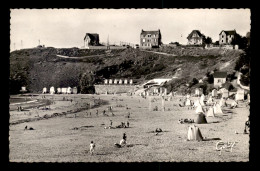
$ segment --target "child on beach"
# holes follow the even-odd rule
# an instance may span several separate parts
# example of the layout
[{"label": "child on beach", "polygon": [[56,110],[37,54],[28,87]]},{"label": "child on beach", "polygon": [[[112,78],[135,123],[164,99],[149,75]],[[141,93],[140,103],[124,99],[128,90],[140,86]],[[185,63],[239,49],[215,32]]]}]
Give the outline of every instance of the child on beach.
[{"label": "child on beach", "polygon": [[95,147],[95,143],[94,145],[93,141],[91,141],[90,146],[90,151],[91,155],[93,155]]}]

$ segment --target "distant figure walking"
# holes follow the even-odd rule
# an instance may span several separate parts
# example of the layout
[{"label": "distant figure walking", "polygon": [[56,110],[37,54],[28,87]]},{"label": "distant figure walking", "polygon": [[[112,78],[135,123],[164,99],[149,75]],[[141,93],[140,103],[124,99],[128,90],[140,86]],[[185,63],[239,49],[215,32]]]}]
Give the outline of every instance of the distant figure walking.
[{"label": "distant figure walking", "polygon": [[107,115],[104,113],[106,113],[105,109],[103,112],[103,115]]},{"label": "distant figure walking", "polygon": [[91,112],[89,114],[91,117]]},{"label": "distant figure walking", "polygon": [[111,119],[110,121],[110,126],[112,126],[112,122],[113,123]]},{"label": "distant figure walking", "polygon": [[88,112],[86,110],[86,114],[88,117]]},{"label": "distant figure walking", "polygon": [[126,141],[127,138],[126,133],[123,133],[123,139]]},{"label": "distant figure walking", "polygon": [[90,146],[90,152],[92,156],[93,154],[95,149],[95,145],[93,141],[91,141]]},{"label": "distant figure walking", "polygon": [[129,122],[127,120],[127,126],[129,129]]},{"label": "distant figure walking", "polygon": [[96,110],[96,116],[98,116],[98,110]]}]

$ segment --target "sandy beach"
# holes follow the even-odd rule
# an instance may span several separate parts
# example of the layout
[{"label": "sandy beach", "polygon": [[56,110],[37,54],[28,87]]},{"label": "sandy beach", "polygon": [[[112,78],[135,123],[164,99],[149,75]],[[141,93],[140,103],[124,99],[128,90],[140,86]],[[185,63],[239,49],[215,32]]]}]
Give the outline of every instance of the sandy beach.
[{"label": "sandy beach", "polygon": [[[117,95],[87,95],[80,94],[76,95],[46,95],[45,98],[55,102],[47,106],[48,110],[43,110],[44,105],[38,109],[35,107],[19,112],[16,110],[10,111],[10,125],[9,129],[10,151],[9,157],[11,162],[141,162],[164,161],[178,162],[195,161],[218,162],[241,161],[245,162],[249,161],[249,134],[243,134],[245,123],[249,114],[249,110],[245,102],[238,102],[238,108],[232,109],[228,107],[222,108],[224,114],[218,114],[214,117],[206,117],[208,124],[195,124],[200,130],[205,141],[187,141],[188,126],[195,123],[190,123],[180,124],[177,120],[186,118],[196,120],[197,116],[194,109],[188,109],[188,107],[179,107],[181,96],[175,96],[169,101],[164,101],[165,111],[162,111],[162,104],[161,97],[157,96],[151,96],[145,99],[139,96]],[[221,155],[216,150],[216,144],[218,141],[229,142],[236,142],[231,152],[227,149],[222,150]],[[114,143],[118,143],[122,138],[123,133],[126,133],[128,146],[121,148],[114,147]],[[129,128],[103,129],[110,125],[110,120],[112,120],[112,126],[116,126],[128,121],[130,123]],[[94,155],[90,155],[89,150],[89,145],[92,140],[96,145]],[[151,108],[158,107],[158,111],[149,110],[149,98],[153,100]],[[154,132],[156,128],[161,128],[163,132],[156,135]],[[25,126],[34,128],[34,130],[24,130]],[[108,110],[108,106],[112,106],[112,110],[114,115]],[[108,116],[102,115],[105,109]],[[98,101],[102,101],[103,104],[97,105]],[[87,107],[90,102],[93,108]],[[190,97],[193,101],[197,97]],[[130,112],[130,118],[126,117]],[[42,118],[37,120],[32,118]],[[98,109],[98,115],[95,114]],[[41,96],[34,98],[41,98]]]}]

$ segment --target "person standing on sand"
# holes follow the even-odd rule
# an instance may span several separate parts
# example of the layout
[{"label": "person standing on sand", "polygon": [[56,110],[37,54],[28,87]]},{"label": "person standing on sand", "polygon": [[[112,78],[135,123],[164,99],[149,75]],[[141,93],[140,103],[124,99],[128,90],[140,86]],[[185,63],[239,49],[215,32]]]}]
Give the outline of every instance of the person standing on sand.
[{"label": "person standing on sand", "polygon": [[127,120],[127,126],[129,129],[129,122]]},{"label": "person standing on sand", "polygon": [[96,116],[98,116],[98,110],[96,110]]},{"label": "person standing on sand", "polygon": [[113,123],[111,119],[110,121],[110,125],[112,128],[112,123]]},{"label": "person standing on sand", "polygon": [[91,155],[93,155],[95,148],[95,143],[94,145],[93,141],[91,141],[90,146],[90,151]]}]

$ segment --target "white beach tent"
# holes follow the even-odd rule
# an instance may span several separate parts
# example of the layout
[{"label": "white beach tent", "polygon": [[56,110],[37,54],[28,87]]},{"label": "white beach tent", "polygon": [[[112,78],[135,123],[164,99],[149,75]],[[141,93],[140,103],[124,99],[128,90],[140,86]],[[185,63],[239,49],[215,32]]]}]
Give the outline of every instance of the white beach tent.
[{"label": "white beach tent", "polygon": [[204,99],[205,101],[205,97],[203,93],[200,98],[200,102],[201,106],[205,106]]},{"label": "white beach tent", "polygon": [[222,98],[221,99],[219,102],[220,107],[226,106],[226,100]]},{"label": "white beach tent", "polygon": [[235,96],[236,101],[240,100],[244,100],[244,90],[243,89],[239,89],[238,91],[237,89],[237,92]]},{"label": "white beach tent", "polygon": [[215,117],[213,107],[210,107],[208,111],[206,112],[206,116],[209,117]]},{"label": "white beach tent", "polygon": [[194,103],[193,107],[196,107],[200,105],[199,99],[198,101],[197,99]]},{"label": "white beach tent", "polygon": [[203,139],[203,137],[199,128],[194,125],[190,126],[189,125],[187,139],[188,141],[193,140],[202,141]]},{"label": "white beach tent", "polygon": [[208,104],[212,104],[213,102],[213,100],[211,96],[210,96],[206,103]]},{"label": "white beach tent", "polygon": [[198,105],[195,112],[196,114],[200,113],[204,113],[204,111],[201,105]]},{"label": "white beach tent", "polygon": [[213,89],[212,92],[212,97],[217,97],[218,93],[216,89]]},{"label": "white beach tent", "polygon": [[50,94],[55,94],[55,88],[52,86],[50,89]]},{"label": "white beach tent", "polygon": [[187,99],[185,103],[185,106],[191,106],[191,100],[189,99]]},{"label": "white beach tent", "polygon": [[231,107],[237,107],[238,104],[234,99],[231,103]]},{"label": "white beach tent", "polygon": [[223,114],[223,113],[219,104],[215,104],[213,108],[214,115],[215,114]]}]

